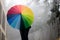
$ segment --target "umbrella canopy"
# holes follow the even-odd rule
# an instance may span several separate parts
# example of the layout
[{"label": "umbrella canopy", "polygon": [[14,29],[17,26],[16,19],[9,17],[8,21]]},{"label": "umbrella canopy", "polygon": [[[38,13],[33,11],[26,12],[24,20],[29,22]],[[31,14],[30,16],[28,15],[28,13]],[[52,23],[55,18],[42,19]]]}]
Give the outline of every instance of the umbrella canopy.
[{"label": "umbrella canopy", "polygon": [[8,11],[7,16],[7,20],[10,26],[17,29],[24,28],[26,29],[31,26],[34,20],[34,16],[32,10],[26,6],[22,5],[18,5],[11,7]]}]

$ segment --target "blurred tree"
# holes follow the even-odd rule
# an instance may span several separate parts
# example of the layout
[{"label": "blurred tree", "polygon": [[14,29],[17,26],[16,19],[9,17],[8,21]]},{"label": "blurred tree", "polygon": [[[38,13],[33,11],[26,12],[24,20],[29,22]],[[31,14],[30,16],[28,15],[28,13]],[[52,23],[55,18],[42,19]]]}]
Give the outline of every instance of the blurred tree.
[{"label": "blurred tree", "polygon": [[[58,29],[58,36],[60,36],[60,13],[59,8],[60,4],[59,6],[59,0],[54,0],[53,3],[53,8],[51,10],[52,13],[51,16],[52,14],[51,19],[53,25],[55,22],[57,23],[57,26],[56,26]],[[59,22],[56,21],[58,19]]]}]

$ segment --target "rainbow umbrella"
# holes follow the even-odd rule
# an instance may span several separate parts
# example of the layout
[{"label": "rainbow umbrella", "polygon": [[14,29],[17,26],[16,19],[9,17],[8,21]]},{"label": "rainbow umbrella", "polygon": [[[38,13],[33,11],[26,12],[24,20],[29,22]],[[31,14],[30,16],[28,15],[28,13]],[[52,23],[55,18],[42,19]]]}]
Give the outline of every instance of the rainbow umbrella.
[{"label": "rainbow umbrella", "polygon": [[31,9],[23,5],[17,5],[12,7],[11,6],[10,10],[8,10],[7,16],[7,20],[10,26],[14,28],[19,29],[25,28],[26,29],[32,25],[34,18],[34,17],[33,13]]}]

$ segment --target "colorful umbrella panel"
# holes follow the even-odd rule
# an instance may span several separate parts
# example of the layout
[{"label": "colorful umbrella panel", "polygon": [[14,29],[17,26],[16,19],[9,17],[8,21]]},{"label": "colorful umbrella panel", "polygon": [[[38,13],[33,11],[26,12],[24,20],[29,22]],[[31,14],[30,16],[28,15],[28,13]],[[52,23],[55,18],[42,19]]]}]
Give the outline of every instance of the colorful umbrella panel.
[{"label": "colorful umbrella panel", "polygon": [[[10,10],[8,10],[7,16],[7,20],[9,24],[10,26],[11,24],[11,27],[18,29],[25,28],[26,29],[31,26],[34,20],[34,16],[32,10],[29,8],[23,5],[15,5],[17,6],[12,6],[14,7],[10,8]],[[23,25],[25,26],[22,26]]]}]

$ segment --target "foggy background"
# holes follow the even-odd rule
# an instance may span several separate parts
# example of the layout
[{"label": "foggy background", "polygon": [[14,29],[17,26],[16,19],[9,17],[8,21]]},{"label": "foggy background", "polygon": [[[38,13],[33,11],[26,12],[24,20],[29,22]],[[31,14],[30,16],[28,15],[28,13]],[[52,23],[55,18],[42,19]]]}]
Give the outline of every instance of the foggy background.
[{"label": "foggy background", "polygon": [[[54,5],[53,3],[55,2],[53,0],[13,0],[11,1],[11,0],[6,0],[4,1],[4,0],[2,0],[3,4],[4,7],[3,7],[5,11],[5,18],[6,18],[6,31],[7,31],[7,40],[21,40],[21,36],[20,36],[20,33],[19,30],[11,28],[10,25],[8,24],[8,22],[7,22],[7,16],[6,16],[7,15],[7,12],[11,7],[18,4],[18,5],[21,4],[21,5],[25,5],[31,8],[34,13],[34,21],[33,24],[31,25],[31,28],[29,32],[29,36],[28,37],[29,37],[29,40],[56,40],[57,37],[58,36],[58,28],[57,28],[59,21],[58,18],[55,20],[55,22],[53,22],[53,20],[51,20],[51,17],[54,17],[55,16],[55,14],[52,14],[51,10],[53,8],[53,5]],[[52,24],[52,22],[54,23]],[[53,15],[53,16],[52,15]],[[52,18],[53,19],[53,18]]]}]

